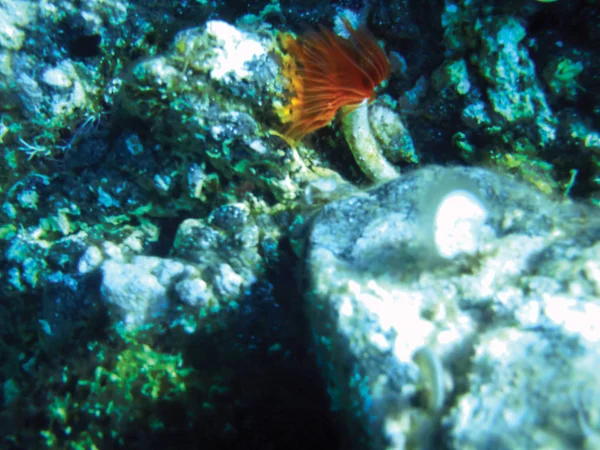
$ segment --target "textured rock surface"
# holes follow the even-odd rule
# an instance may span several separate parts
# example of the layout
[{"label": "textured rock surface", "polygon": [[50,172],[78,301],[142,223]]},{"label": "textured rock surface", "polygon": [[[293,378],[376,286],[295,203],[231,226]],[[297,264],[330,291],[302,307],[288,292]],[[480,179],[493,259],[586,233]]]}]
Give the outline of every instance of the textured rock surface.
[{"label": "textured rock surface", "polygon": [[[335,403],[346,414],[348,448],[407,448],[419,441],[418,447],[497,448],[573,448],[590,438],[578,421],[598,417],[598,404],[585,400],[600,395],[595,366],[599,360],[600,310],[596,302],[598,285],[597,259],[600,219],[595,212],[586,217],[582,206],[554,203],[534,191],[507,178],[479,169],[430,167],[413,172],[373,190],[327,205],[314,219],[306,243],[306,265],[308,312],[320,359]],[[449,236],[456,241],[449,252],[446,247]],[[561,422],[563,417],[570,417],[571,423]],[[444,443],[429,441],[443,438]]]},{"label": "textured rock surface", "polygon": [[244,204],[230,204],[213,211],[207,220],[188,219],[179,226],[172,249],[170,258],[125,255],[117,250],[100,268],[102,275],[101,293],[105,301],[111,306],[117,320],[129,328],[135,328],[147,324],[167,322],[174,326],[182,326],[185,332],[192,333],[201,322],[205,328],[209,322],[213,327],[227,322],[227,317],[220,317],[215,313],[236,310],[240,299],[257,280],[265,266],[259,254],[259,231]]}]

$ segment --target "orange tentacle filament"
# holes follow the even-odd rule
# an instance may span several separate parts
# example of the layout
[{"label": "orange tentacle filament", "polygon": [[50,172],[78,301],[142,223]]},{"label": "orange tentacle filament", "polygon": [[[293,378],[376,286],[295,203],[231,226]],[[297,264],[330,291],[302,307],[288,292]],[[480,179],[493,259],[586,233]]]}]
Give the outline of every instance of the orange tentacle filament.
[{"label": "orange tentacle filament", "polygon": [[288,103],[278,111],[283,122],[288,124],[283,133],[284,137],[294,144],[298,142],[306,135],[330,123],[341,107],[356,107],[366,99],[372,100],[375,95],[375,88],[390,75],[390,65],[385,53],[365,28],[353,29],[346,19],[344,24],[350,34],[350,39],[345,39],[322,27],[303,36],[295,38],[288,34],[284,34],[281,39],[282,48],[287,54],[283,59],[283,73],[290,83],[290,90],[294,92]]}]

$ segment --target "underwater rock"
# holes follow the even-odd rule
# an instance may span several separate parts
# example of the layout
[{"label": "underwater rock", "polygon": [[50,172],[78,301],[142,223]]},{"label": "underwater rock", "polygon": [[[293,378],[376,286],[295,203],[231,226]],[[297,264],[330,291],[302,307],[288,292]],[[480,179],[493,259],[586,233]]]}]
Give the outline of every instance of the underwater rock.
[{"label": "underwater rock", "polygon": [[389,160],[396,163],[402,161],[417,164],[419,160],[411,135],[405,124],[398,113],[395,112],[390,108],[377,103],[369,108],[369,120],[370,126],[375,137],[384,156]]},{"label": "underwater rock", "polygon": [[152,272],[161,262],[160,258],[152,257],[136,256],[131,263],[123,263],[110,260],[104,262],[101,268],[103,277],[101,290],[104,297],[108,303],[114,305],[120,310],[125,324],[131,327],[138,326],[157,317],[161,316],[166,309],[168,302],[166,286],[160,283],[157,278]]},{"label": "underwater rock", "polygon": [[58,271],[48,276],[45,281],[42,298],[42,303],[39,322],[42,332],[42,342],[46,350],[62,348],[68,346],[76,331],[86,326],[87,322],[99,312],[99,303],[97,293],[97,287],[92,278],[71,275]]},{"label": "underwater rock", "polygon": [[[259,230],[244,204],[230,204],[214,210],[207,220],[188,219],[180,224],[169,258],[142,256],[124,256],[117,248],[101,266],[102,278],[101,291],[106,302],[114,307],[114,321],[133,329],[145,324],[164,323],[168,321],[171,325],[181,325],[187,334],[193,332],[200,323],[214,327],[226,323],[226,317],[217,315],[220,310],[237,310],[239,300],[256,281],[263,270],[264,263],[259,253]],[[92,262],[86,264],[97,264],[93,247],[81,258]]]},{"label": "underwater rock", "polygon": [[558,97],[564,97],[570,100],[574,100],[579,92],[584,90],[577,82],[577,78],[584,70],[584,65],[582,61],[578,59],[572,59],[563,56],[559,58],[555,58],[548,63],[543,72],[544,79],[554,95]]},{"label": "underwater rock", "polygon": [[[451,428],[450,445],[459,448],[597,448],[593,443],[598,434],[596,418],[599,412],[600,380],[597,369],[600,363],[600,356],[596,348],[599,336],[596,331],[593,341],[586,341],[584,329],[589,325],[585,322],[577,325],[571,334],[561,327],[553,327],[548,323],[537,330],[509,326],[481,333],[475,346],[469,378],[468,392],[459,396],[444,423]],[[570,305],[562,311],[571,316],[578,307],[585,309],[585,304],[575,305],[576,300],[571,299]],[[597,321],[600,316],[600,309],[588,303],[591,320]],[[548,319],[541,318],[549,311],[539,311],[541,322]],[[551,303],[559,298],[548,299]]]},{"label": "underwater rock", "polygon": [[126,1],[114,0],[103,2],[86,1],[82,2],[72,0],[35,2],[19,0],[7,0],[0,5],[0,93],[2,99],[2,122],[7,125],[2,139],[9,150],[3,156],[4,161],[12,166],[15,175],[29,172],[31,168],[29,161],[34,160],[37,169],[52,165],[53,160],[61,157],[71,139],[78,135],[81,126],[103,115],[103,111],[110,108],[119,85],[122,70],[134,53],[140,56],[152,51],[153,44],[146,39],[153,31],[153,25]]},{"label": "underwater rock", "polygon": [[190,66],[198,70],[209,73],[212,80],[226,83],[248,79],[253,76],[253,72],[249,69],[253,60],[262,58],[267,54],[266,50],[262,43],[224,21],[213,20],[206,23],[205,35],[200,34],[194,29],[181,33],[178,37],[178,44],[189,61]]},{"label": "underwater rock", "polygon": [[[556,128],[556,120],[547,102],[546,97],[535,70],[535,64],[526,45],[527,31],[516,16],[507,15],[499,11],[484,18],[476,18],[476,8],[462,8],[448,1],[442,19],[445,30],[445,45],[454,51],[461,49],[474,49],[470,61],[477,68],[478,74],[484,83],[489,108],[495,112],[494,124],[504,130],[510,129],[517,124],[528,124],[537,136],[535,144],[543,147],[551,144],[555,140]],[[435,73],[434,80],[438,88],[445,87],[462,95],[466,93],[475,79],[470,78],[463,59],[447,63]]]},{"label": "underwater rock", "polygon": [[47,280],[57,271],[77,278],[93,273],[105,260],[112,259],[124,260],[149,249],[158,240],[158,228],[149,223],[136,227],[124,224],[116,226],[109,224],[100,224],[95,227],[62,237],[54,235],[51,241],[42,234],[42,227],[60,226],[67,230],[71,225],[66,215],[59,214],[51,221],[45,218],[41,219],[42,226],[13,230],[3,230],[2,241],[5,266],[0,274],[6,282],[0,287],[0,292],[5,296],[16,294],[36,295],[44,288]]},{"label": "underwater rock", "polygon": [[[274,56],[274,40],[245,31],[221,21],[208,21],[205,25],[180,32],[175,38],[171,51],[153,58],[140,61],[134,66],[120,93],[122,105],[132,116],[151,123],[155,140],[166,146],[172,146],[173,136],[177,136],[176,154],[195,172],[196,166],[215,170],[212,176],[221,181],[238,178],[259,188],[269,190],[280,200],[295,200],[301,191],[301,186],[312,174],[294,149],[288,148],[285,142],[268,133],[275,120],[273,101],[281,96],[283,88],[277,81],[279,68]],[[209,185],[200,181],[198,188],[191,186],[194,198],[210,194],[209,189],[220,191],[220,183]]]},{"label": "underwater rock", "polygon": [[[600,309],[596,303],[600,274],[597,260],[600,250],[600,218],[596,212],[575,204],[555,203],[528,187],[503,176],[476,168],[444,168],[434,166],[417,170],[364,193],[325,205],[313,220],[306,239],[305,262],[307,311],[321,364],[335,408],[339,408],[346,422],[345,448],[437,448],[444,447],[481,448],[572,447],[587,438],[576,417],[590,421],[598,413],[596,404],[584,399],[600,395],[597,374]],[[461,395],[453,394],[453,386],[461,386]],[[561,416],[574,418],[561,424]],[[443,435],[446,442],[432,441]]]},{"label": "underwater rock", "polygon": [[[518,173],[522,179],[530,183],[546,194],[563,194],[569,192],[575,181],[572,170],[580,172],[588,169],[587,156],[576,147],[566,146],[560,135],[560,130],[566,128],[561,119],[560,111],[565,105],[565,98],[574,101],[589,78],[592,56],[588,45],[565,39],[556,24],[563,22],[571,25],[581,20],[570,2],[547,4],[543,2],[493,3],[482,0],[448,0],[440,18],[444,29],[444,43],[449,57],[432,75],[433,84],[444,99],[441,106],[453,108],[466,128],[456,129],[456,115],[451,130],[453,146],[463,160],[475,164],[487,164],[509,173]],[[581,190],[588,182],[580,177],[576,180]],[[597,189],[597,183],[589,183],[591,190]]]},{"label": "underwater rock", "polygon": [[555,139],[555,119],[548,105],[543,91],[537,80],[534,64],[524,46],[520,43],[526,36],[525,28],[513,17],[504,17],[491,20],[484,20],[480,30],[482,43],[481,50],[476,60],[480,73],[488,83],[487,93],[494,111],[500,115],[508,124],[534,120],[539,136],[540,145],[546,145]]},{"label": "underwater rock", "polygon": [[439,91],[446,89],[453,95],[458,96],[466,95],[471,90],[471,82],[469,79],[469,74],[466,61],[463,58],[459,59],[448,61],[435,71],[432,76],[433,86]]},{"label": "underwater rock", "polygon": [[3,24],[0,28],[0,48],[17,51],[21,49],[26,36],[24,31],[34,19],[36,11],[33,2],[8,0],[2,3],[0,7],[0,24]]}]

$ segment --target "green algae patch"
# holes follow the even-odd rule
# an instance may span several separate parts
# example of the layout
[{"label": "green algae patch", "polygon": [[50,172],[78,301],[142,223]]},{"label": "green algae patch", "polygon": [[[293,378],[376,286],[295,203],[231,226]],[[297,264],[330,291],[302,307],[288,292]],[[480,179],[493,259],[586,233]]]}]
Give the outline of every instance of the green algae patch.
[{"label": "green algae patch", "polygon": [[89,366],[84,368],[81,361],[75,366],[65,365],[60,373],[51,380],[56,387],[52,400],[48,400],[47,413],[49,426],[39,434],[47,448],[105,448],[108,443],[122,445],[127,441],[126,436],[135,431],[136,426],[150,427],[156,431],[164,429],[169,419],[166,412],[175,407],[184,408],[185,395],[191,390],[194,370],[185,366],[181,353],[173,354],[159,350],[152,344],[145,342],[144,333],[133,333],[122,331],[112,344],[93,342],[89,344],[87,350],[93,355]]}]

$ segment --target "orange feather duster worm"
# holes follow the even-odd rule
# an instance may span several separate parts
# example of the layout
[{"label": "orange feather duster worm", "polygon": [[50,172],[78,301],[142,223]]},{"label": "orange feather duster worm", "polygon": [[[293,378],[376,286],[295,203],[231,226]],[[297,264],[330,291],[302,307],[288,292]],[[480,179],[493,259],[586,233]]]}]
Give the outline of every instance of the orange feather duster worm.
[{"label": "orange feather duster worm", "polygon": [[283,59],[283,73],[290,82],[290,88],[293,94],[288,104],[278,110],[279,114],[283,122],[288,124],[282,135],[293,144],[298,142],[306,135],[330,123],[339,109],[345,106],[356,107],[366,99],[372,100],[375,95],[375,88],[390,75],[390,64],[384,52],[369,32],[365,28],[354,29],[346,19],[344,24],[350,34],[350,39],[345,39],[322,27],[296,39],[287,33],[281,37],[281,47],[287,54]]}]

